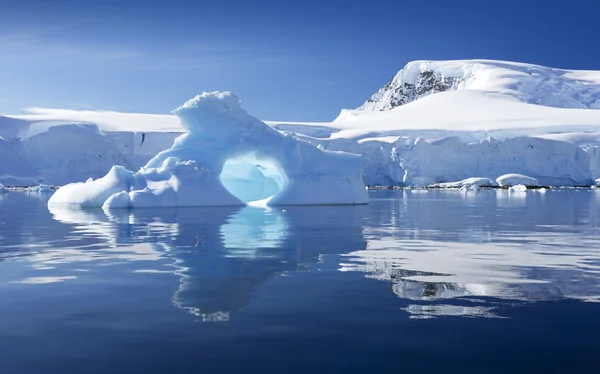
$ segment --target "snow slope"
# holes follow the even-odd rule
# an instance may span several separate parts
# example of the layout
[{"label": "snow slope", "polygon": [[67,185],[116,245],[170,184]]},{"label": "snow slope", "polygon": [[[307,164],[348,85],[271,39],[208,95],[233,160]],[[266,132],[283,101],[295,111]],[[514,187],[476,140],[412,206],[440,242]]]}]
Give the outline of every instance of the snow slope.
[{"label": "snow slope", "polygon": [[547,132],[597,131],[600,126],[600,111],[585,109],[564,109],[524,103],[494,92],[478,91],[451,91],[428,96],[410,103],[388,111],[379,112],[359,110],[344,110],[331,125],[340,131],[334,134],[332,138],[342,137],[346,138],[363,137],[371,131],[383,135],[402,134],[459,135],[467,140],[489,136],[502,137],[537,134]]},{"label": "snow slope", "polygon": [[[418,61],[410,63],[358,110],[343,110],[333,122],[303,123],[265,121],[271,127],[284,133],[289,132],[325,150],[342,151],[364,155],[363,178],[368,185],[416,185],[459,181],[471,177],[495,179],[504,174],[518,173],[535,178],[542,184],[585,185],[600,177],[600,76],[600,72],[563,70],[519,63],[479,60],[463,61]],[[48,183],[59,184],[104,176],[113,164],[119,164],[135,171],[160,151],[171,147],[175,138],[185,131],[175,116],[170,115],[40,109],[36,108],[28,115],[0,117],[0,135],[12,140],[9,146]],[[90,124],[87,132],[77,130],[78,138],[65,143],[57,127]],[[60,161],[45,160],[52,144],[67,148],[60,151]],[[244,173],[254,172],[251,163],[240,159],[235,174],[241,172],[240,165],[250,165]],[[0,165],[0,175],[9,174],[5,163]],[[411,91],[401,90],[407,84],[412,85]],[[76,145],[86,143],[85,151]],[[232,172],[226,166],[224,174]],[[113,162],[98,161],[108,158]]]},{"label": "snow slope", "polygon": [[13,118],[23,120],[32,123],[37,123],[46,121],[51,122],[94,123],[101,131],[151,132],[184,132],[176,116],[169,114],[153,114],[125,113],[110,111],[82,111],[55,109],[31,108],[27,110],[32,114],[10,116]]}]

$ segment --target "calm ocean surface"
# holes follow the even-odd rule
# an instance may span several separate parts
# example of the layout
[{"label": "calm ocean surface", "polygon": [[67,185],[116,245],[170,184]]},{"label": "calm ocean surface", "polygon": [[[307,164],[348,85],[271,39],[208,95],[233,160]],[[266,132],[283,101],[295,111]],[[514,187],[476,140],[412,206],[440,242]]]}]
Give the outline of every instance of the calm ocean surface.
[{"label": "calm ocean surface", "polygon": [[230,208],[151,209],[105,213],[101,210],[47,210],[48,194],[17,192],[0,194],[0,373],[20,373],[397,373],[418,371],[424,373],[599,373],[600,338],[600,190],[561,190],[519,193],[491,190],[465,194],[458,191],[374,191],[369,206],[345,207],[301,207],[269,210]]}]

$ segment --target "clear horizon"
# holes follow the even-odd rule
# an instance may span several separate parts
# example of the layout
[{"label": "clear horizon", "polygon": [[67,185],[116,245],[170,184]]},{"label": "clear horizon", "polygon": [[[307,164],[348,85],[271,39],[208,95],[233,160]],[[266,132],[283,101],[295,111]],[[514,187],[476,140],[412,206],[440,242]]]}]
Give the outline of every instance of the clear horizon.
[{"label": "clear horizon", "polygon": [[568,8],[557,1],[506,1],[501,4],[488,4],[467,0],[448,3],[441,0],[432,0],[425,4],[401,1],[347,2],[341,8],[338,2],[310,0],[285,4],[271,1],[246,2],[233,0],[224,5],[200,1],[143,1],[0,0],[0,114],[19,114],[27,107],[41,107],[166,114],[192,96],[204,91],[231,90],[243,101],[245,109],[254,116],[266,120],[297,121],[327,121],[337,117],[340,109],[358,107],[410,60],[488,59],[517,61],[559,68],[600,70],[600,52],[595,50],[595,20],[600,4],[587,0],[572,1]]}]

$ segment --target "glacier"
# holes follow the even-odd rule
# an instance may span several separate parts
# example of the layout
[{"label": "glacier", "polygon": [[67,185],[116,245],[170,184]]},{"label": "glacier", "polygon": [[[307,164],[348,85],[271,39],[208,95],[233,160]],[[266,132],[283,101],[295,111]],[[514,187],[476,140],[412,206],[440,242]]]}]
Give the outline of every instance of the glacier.
[{"label": "glacier", "polygon": [[[600,176],[600,72],[557,69],[530,64],[484,60],[459,60],[455,61],[415,61],[408,64],[388,83],[357,109],[345,109],[334,121],[317,123],[301,122],[263,121],[279,134],[290,134],[323,150],[358,154],[363,157],[362,178],[365,185],[396,186],[445,185],[475,177],[493,181],[505,174],[519,174],[536,179],[540,185],[571,186],[592,185]],[[160,152],[170,148],[175,140],[187,131],[176,115],[169,115],[32,108],[28,114],[0,116],[0,157],[11,162],[0,163],[0,182],[8,186],[42,184],[60,185],[104,177],[116,164],[128,170],[139,170]],[[219,181],[244,199],[265,198],[280,186],[283,175],[266,159],[256,168],[259,156],[250,152],[226,160]],[[263,178],[262,188],[252,191],[244,186],[256,178]]]},{"label": "glacier", "polygon": [[174,111],[186,133],[176,138],[172,146],[160,152],[135,173],[122,166],[113,166],[106,176],[96,179],[90,179],[84,183],[72,183],[61,187],[50,199],[48,205],[73,205],[83,207],[94,207],[101,206],[105,209],[192,206],[237,206],[246,204],[263,205],[326,205],[367,204],[368,196],[362,177],[362,156],[341,152],[325,151],[289,133],[280,133],[245,112],[236,96],[229,92],[206,92],[189,100]]}]

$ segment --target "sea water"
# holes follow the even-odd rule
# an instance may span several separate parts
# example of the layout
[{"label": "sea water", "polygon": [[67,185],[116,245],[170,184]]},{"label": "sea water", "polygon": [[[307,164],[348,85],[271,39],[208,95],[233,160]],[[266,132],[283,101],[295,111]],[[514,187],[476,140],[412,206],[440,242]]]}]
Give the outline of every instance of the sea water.
[{"label": "sea water", "polygon": [[0,194],[0,373],[334,373],[396,373],[408,371],[462,373],[549,372],[596,372],[600,335],[600,190],[556,190],[513,193],[504,190],[458,191],[372,191],[369,206],[259,208],[199,208],[120,210],[106,213],[100,210],[47,209],[48,192],[12,192]]}]

